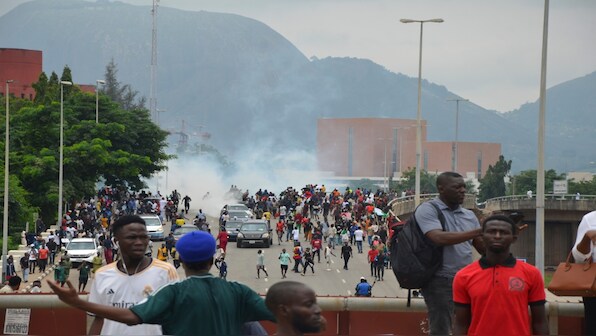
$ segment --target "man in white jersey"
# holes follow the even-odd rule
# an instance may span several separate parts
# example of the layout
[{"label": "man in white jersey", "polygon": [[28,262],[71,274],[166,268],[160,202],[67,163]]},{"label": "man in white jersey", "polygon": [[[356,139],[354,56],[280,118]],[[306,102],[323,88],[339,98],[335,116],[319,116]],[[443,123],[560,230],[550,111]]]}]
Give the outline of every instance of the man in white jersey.
[{"label": "man in white jersey", "polygon": [[[116,307],[129,308],[135,305],[157,289],[164,285],[178,280],[178,275],[176,270],[171,264],[144,256],[149,240],[145,222],[141,217],[134,215],[128,215],[120,218],[112,226],[113,237],[120,250],[121,256],[120,260],[102,267],[96,271],[88,301]],[[162,335],[162,329],[160,325],[150,324],[140,324],[132,326],[95,316],[89,331],[89,335]]]}]

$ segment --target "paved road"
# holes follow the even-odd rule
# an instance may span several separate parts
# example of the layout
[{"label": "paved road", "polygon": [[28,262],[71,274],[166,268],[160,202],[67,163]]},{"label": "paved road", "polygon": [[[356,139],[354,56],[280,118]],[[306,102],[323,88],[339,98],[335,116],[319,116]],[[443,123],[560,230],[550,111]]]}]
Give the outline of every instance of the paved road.
[{"label": "paved road", "polygon": [[[226,260],[228,264],[228,280],[242,282],[261,294],[265,294],[270,286],[281,280],[280,266],[277,257],[285,247],[290,255],[293,246],[292,242],[284,242],[278,246],[275,237],[273,246],[267,249],[259,247],[247,247],[239,249],[234,242],[228,242]],[[340,253],[339,246],[334,251],[337,257],[332,257],[331,271],[327,271],[324,257],[319,264],[315,262],[315,274],[311,274],[310,269],[305,276],[292,272],[292,264],[288,273],[287,280],[291,280],[303,282],[313,288],[318,295],[343,296],[349,296],[354,294],[354,288],[362,276],[366,277],[371,284],[374,280],[370,275],[370,267],[367,262],[366,247],[363,254],[354,253],[354,257],[349,260],[349,270],[343,270],[343,260],[339,258]],[[373,297],[407,297],[407,291],[400,289],[396,280],[390,269],[386,269],[384,280],[375,283],[373,290]],[[256,279],[256,262],[258,249],[263,249],[265,256],[265,262],[269,277],[265,278],[263,273],[260,279]],[[78,270],[72,269],[69,278],[74,285],[78,285]],[[214,236],[218,231],[216,218],[209,218]],[[156,249],[160,246],[160,242],[153,242],[154,256],[156,255]],[[186,223],[191,222],[194,211],[190,211]],[[49,291],[49,286],[43,281],[42,291]],[[178,270],[181,278],[185,277],[182,267]],[[169,232],[171,224],[166,224],[164,232]],[[32,278],[30,275],[30,282],[40,276],[37,272]],[[301,236],[303,246],[310,246]],[[53,279],[53,273],[50,273],[45,279]],[[88,291],[93,280],[90,279],[86,289]],[[217,275],[218,271],[214,266],[212,273]],[[352,249],[357,252],[356,245]]]}]

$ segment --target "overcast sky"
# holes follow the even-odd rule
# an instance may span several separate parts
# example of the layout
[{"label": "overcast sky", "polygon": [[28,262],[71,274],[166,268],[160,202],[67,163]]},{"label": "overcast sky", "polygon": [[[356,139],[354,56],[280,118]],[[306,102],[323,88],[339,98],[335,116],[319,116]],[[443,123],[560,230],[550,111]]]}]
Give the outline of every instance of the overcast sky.
[{"label": "overcast sky", "polygon": [[[353,57],[369,59],[392,71],[417,78],[420,24],[400,24],[399,18],[421,19],[442,18],[446,21],[440,24],[428,23],[424,25],[422,76],[432,82],[446,86],[449,90],[486,108],[505,112],[537,99],[539,90],[544,0],[268,0],[160,0],[160,6],[189,10],[234,13],[259,20],[284,36],[308,57]],[[547,82],[549,87],[596,71],[596,0],[551,0],[550,5]],[[19,4],[29,0],[0,0],[0,16]],[[121,0],[127,3],[150,6],[153,0]]]}]

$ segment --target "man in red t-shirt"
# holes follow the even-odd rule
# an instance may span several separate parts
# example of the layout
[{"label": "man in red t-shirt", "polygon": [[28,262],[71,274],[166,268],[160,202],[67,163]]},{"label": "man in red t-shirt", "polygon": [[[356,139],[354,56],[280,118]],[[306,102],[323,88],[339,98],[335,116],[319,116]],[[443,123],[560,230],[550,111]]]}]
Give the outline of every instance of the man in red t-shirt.
[{"label": "man in red t-shirt", "polygon": [[278,238],[278,245],[281,245],[282,237],[283,237],[284,229],[285,225],[283,220],[281,218],[276,225],[276,230]]},{"label": "man in red t-shirt", "polygon": [[[455,306],[455,322],[453,335],[548,335],[549,331],[545,309],[545,295],[544,284],[540,271],[535,267],[524,262],[517,261],[510,253],[510,245],[517,240],[517,227],[513,220],[503,215],[492,215],[485,220],[482,227],[482,239],[487,250],[480,260],[465,267],[456,274],[453,283],[453,299]],[[527,314],[530,306],[531,316]]]},{"label": "man in red t-shirt", "polygon": [[220,229],[219,233],[217,237],[217,241],[219,241],[219,248],[221,248],[225,254],[228,241],[228,236],[227,232],[224,227],[220,227]]},{"label": "man in red t-shirt", "polygon": [[376,263],[376,260],[375,260],[379,253],[378,249],[376,247],[372,246],[368,252],[368,261],[370,265],[371,275],[377,278],[377,268],[375,267]]},{"label": "man in red t-shirt", "polygon": [[48,262],[49,254],[49,249],[45,246],[45,242],[44,245],[43,243],[38,251],[38,263],[40,270],[40,272],[44,273]]}]

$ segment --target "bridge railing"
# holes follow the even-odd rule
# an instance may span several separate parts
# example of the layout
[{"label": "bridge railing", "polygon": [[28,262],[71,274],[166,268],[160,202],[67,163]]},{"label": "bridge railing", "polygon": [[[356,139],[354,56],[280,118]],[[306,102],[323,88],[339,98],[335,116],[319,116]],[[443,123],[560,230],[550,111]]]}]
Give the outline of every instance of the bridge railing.
[{"label": "bridge railing", "polygon": [[[408,196],[395,198],[388,203],[393,212],[396,216],[409,215],[415,210],[414,195],[410,195]],[[469,209],[473,209],[477,207],[476,202],[476,194],[466,194],[463,206]],[[440,194],[436,193],[429,194],[420,194],[420,202],[422,203],[430,200],[435,198]]]},{"label": "bridge railing", "polygon": [[[421,334],[426,322],[426,305],[422,299],[413,300],[409,306],[405,298],[372,298],[332,296],[318,296],[317,300],[329,324],[323,335],[397,334],[405,334],[410,335]],[[59,300],[56,295],[48,293],[42,294],[3,294],[0,303],[0,327],[5,326],[5,309],[13,308],[26,308],[31,309],[30,320],[22,322],[28,324],[29,334],[66,336],[86,334],[87,330],[87,315],[82,311],[68,306]],[[573,302],[547,302],[546,308],[549,318],[550,334],[580,335],[578,328],[582,325],[584,312],[582,303]],[[273,334],[275,328],[271,323],[263,325]],[[64,323],[58,316],[69,316],[68,323]],[[81,295],[82,299],[86,300],[88,295]],[[373,326],[369,321],[374,321]]]},{"label": "bridge railing", "polygon": [[[576,194],[545,194],[545,199],[560,200],[596,200],[596,195],[581,195],[577,196]],[[510,196],[505,196],[488,199],[487,202],[498,201],[523,200],[536,199],[536,195],[532,195],[530,198],[528,195],[508,195]]]}]

